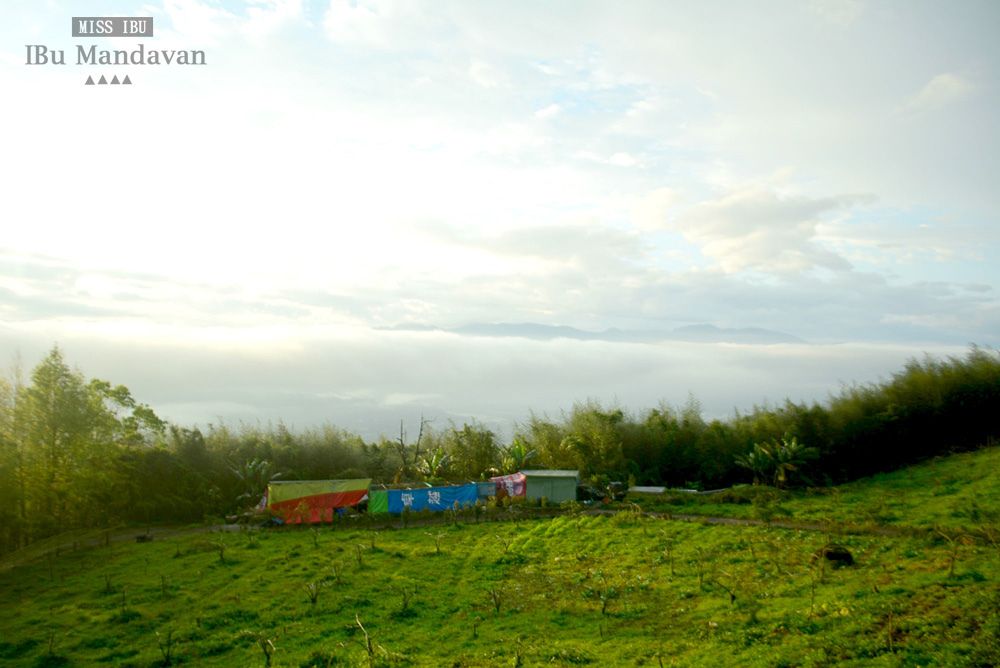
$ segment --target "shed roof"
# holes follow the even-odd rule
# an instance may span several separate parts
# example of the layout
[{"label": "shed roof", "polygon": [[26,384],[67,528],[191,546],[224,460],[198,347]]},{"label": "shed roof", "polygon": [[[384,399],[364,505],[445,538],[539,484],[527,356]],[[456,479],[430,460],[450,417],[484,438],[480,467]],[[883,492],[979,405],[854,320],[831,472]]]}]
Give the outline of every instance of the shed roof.
[{"label": "shed roof", "polygon": [[566,478],[571,477],[577,479],[579,478],[579,470],[522,470],[521,473],[528,477]]}]

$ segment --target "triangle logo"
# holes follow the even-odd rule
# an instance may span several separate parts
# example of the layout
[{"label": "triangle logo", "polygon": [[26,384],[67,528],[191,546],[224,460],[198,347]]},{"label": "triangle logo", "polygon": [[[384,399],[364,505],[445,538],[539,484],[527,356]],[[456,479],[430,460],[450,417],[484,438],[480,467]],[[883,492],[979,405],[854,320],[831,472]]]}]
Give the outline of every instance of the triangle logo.
[{"label": "triangle logo", "polygon": [[108,83],[103,75],[100,78],[99,82],[98,80],[98,85],[104,85]]},{"label": "triangle logo", "polygon": [[86,82],[85,81],[85,85],[95,85],[94,80],[93,82],[92,76],[88,76],[88,78]]},{"label": "triangle logo", "polygon": [[119,79],[118,81],[117,75],[115,75],[110,83],[113,85],[117,85],[120,84]]},{"label": "triangle logo", "polygon": [[129,78],[128,75],[126,75],[121,83],[124,84],[131,85],[132,83]]}]

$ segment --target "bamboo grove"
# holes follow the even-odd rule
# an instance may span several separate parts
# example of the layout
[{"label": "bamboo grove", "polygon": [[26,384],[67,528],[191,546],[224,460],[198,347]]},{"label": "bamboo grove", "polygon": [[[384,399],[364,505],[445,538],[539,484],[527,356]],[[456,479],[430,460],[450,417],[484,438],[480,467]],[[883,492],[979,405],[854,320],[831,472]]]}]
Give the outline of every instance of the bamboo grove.
[{"label": "bamboo grove", "polygon": [[824,402],[765,405],[721,419],[705,420],[694,397],[682,406],[662,405],[636,414],[588,400],[555,417],[534,414],[514,427],[508,441],[479,422],[443,425],[424,420],[398,435],[371,442],[331,424],[293,431],[282,424],[183,426],[163,422],[150,407],[137,401],[126,387],[87,378],[65,361],[57,346],[27,376],[16,366],[0,383],[0,554],[68,529],[102,527],[125,523],[192,522],[236,512],[254,504],[270,478],[307,479],[370,477],[376,482],[472,480],[525,468],[576,469],[597,488],[609,481],[708,489],[742,483],[823,486],[895,469],[938,454],[972,449],[993,441],[1000,431],[995,417],[1000,406],[1000,353],[974,346],[962,357],[913,359],[889,378],[874,383],[843,387]]}]

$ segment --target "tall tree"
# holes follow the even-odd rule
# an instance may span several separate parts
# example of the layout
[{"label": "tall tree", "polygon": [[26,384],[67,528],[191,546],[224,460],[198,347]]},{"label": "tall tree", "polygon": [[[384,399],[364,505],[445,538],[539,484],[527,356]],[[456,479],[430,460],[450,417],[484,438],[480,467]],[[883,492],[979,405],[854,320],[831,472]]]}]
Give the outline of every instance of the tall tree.
[{"label": "tall tree", "polygon": [[460,430],[453,425],[445,434],[446,448],[452,458],[452,469],[460,478],[477,480],[488,474],[494,474],[498,463],[499,450],[495,433],[477,421],[470,423],[465,423]]},{"label": "tall tree", "polygon": [[88,382],[80,371],[70,369],[56,345],[32,371],[30,385],[19,387],[8,393],[3,430],[7,452],[13,456],[19,493],[21,529],[27,538],[38,538],[66,529],[105,523],[109,520],[116,487],[128,473],[117,464],[124,449],[143,447],[162,438],[166,426],[148,406],[135,402],[127,388],[97,380]]}]

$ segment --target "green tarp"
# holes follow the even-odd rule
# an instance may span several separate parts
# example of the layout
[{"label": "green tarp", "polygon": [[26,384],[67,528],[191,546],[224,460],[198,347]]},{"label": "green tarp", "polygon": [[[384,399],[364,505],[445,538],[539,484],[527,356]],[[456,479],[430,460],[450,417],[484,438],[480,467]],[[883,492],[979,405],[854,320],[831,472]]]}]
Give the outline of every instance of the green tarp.
[{"label": "green tarp", "polygon": [[388,513],[388,492],[385,490],[369,490],[368,513]]}]

